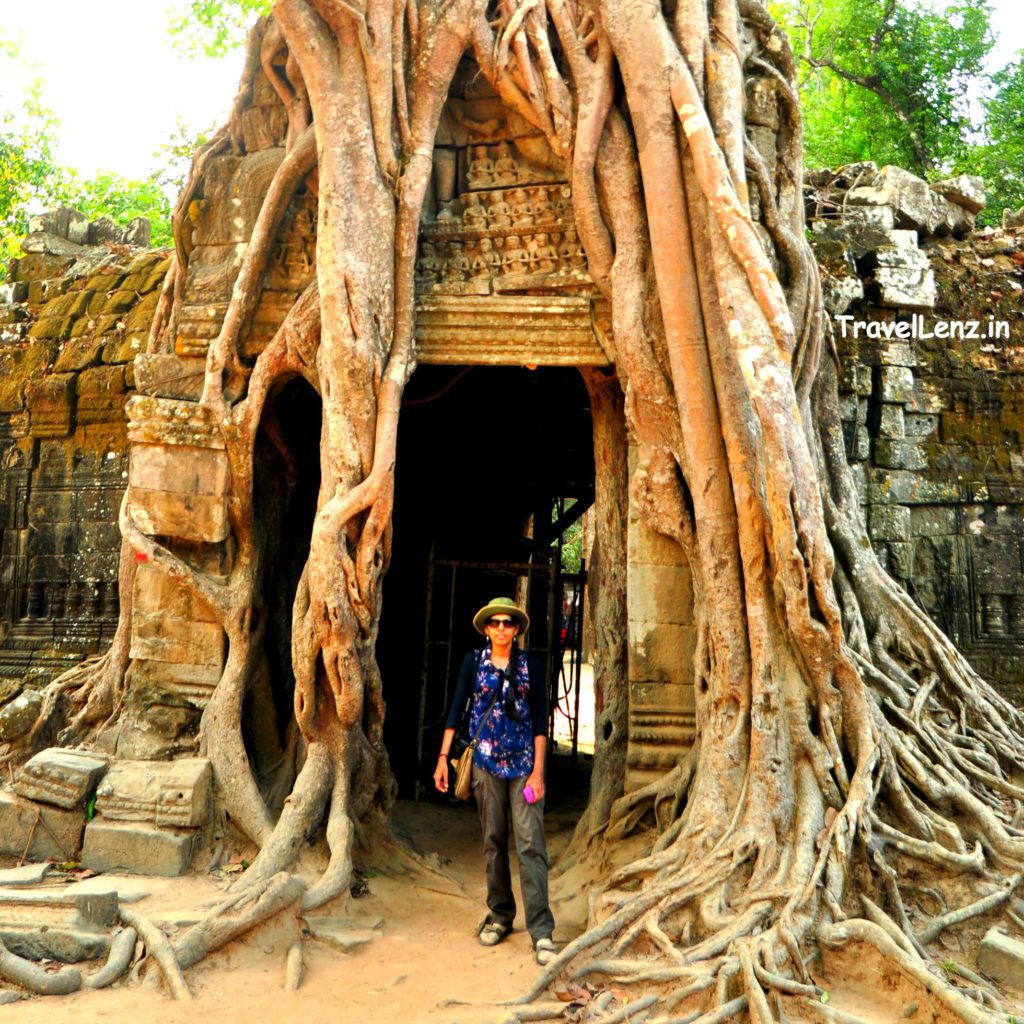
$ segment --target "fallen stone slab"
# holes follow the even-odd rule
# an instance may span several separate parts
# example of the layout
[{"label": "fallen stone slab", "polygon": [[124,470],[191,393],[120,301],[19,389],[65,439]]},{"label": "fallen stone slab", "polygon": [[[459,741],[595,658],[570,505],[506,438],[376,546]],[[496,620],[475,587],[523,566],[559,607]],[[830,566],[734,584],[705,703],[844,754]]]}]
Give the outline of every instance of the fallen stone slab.
[{"label": "fallen stone slab", "polygon": [[65,963],[74,963],[106,956],[110,940],[109,930],[117,923],[118,901],[115,893],[95,893],[69,897],[62,893],[28,892],[7,889],[0,891],[0,940],[12,953],[30,960],[50,959]]},{"label": "fallen stone slab", "polygon": [[15,785],[15,791],[25,798],[69,809],[83,807],[94,792],[100,780],[109,768],[109,757],[95,752],[52,747],[37,753],[20,769]]},{"label": "fallen stone slab", "polygon": [[0,791],[0,854],[6,854],[38,861],[53,857],[63,861],[73,861],[78,858],[86,817],[81,809],[68,810],[30,801],[10,792]]},{"label": "fallen stone slab", "polygon": [[83,865],[97,872],[124,872],[132,874],[178,877],[186,873],[191,863],[197,833],[192,831],[175,831],[137,822],[117,822],[96,818],[86,826],[81,859]]},{"label": "fallen stone slab", "polygon": [[963,174],[936,182],[931,185],[932,189],[952,202],[975,214],[983,209],[986,201],[984,183],[982,177]]},{"label": "fallen stone slab", "polygon": [[1024,943],[1001,932],[995,928],[991,928],[984,936],[979,949],[977,963],[980,970],[996,981],[1019,990],[1024,989]]},{"label": "fallen stone slab", "polygon": [[371,942],[378,937],[379,932],[364,925],[357,925],[349,919],[313,918],[307,920],[307,927],[311,938],[346,953]]},{"label": "fallen stone slab", "polygon": [[0,1006],[11,1004],[22,1000],[28,996],[15,990],[0,990]]},{"label": "fallen stone slab", "polygon": [[20,867],[0,870],[0,887],[15,887],[39,884],[47,877],[51,870],[51,865],[45,862],[28,864]]},{"label": "fallen stone slab", "polygon": [[135,878],[106,874],[71,883],[64,891],[65,896],[86,895],[99,892],[114,892],[117,896],[119,904],[134,904],[148,897],[151,893],[151,888]]},{"label": "fallen stone slab", "polygon": [[21,693],[3,707],[0,711],[0,742],[10,742],[19,738],[30,730],[41,710],[43,699],[41,694],[33,690],[28,690]]},{"label": "fallen stone slab", "polygon": [[96,810],[107,821],[151,822],[161,826],[192,828],[206,824],[210,817],[212,774],[209,761],[202,757],[169,762],[155,761],[119,761],[114,763],[98,787]]}]

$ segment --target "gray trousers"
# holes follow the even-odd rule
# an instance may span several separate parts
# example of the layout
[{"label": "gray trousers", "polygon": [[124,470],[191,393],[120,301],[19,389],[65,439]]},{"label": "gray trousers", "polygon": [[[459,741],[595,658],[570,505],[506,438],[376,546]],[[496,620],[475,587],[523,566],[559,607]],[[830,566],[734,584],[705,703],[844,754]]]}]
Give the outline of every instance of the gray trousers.
[{"label": "gray trousers", "polygon": [[522,796],[527,777],[508,779],[497,778],[474,764],[472,770],[472,791],[477,803],[482,827],[487,886],[488,921],[501,924],[511,929],[516,912],[509,862],[509,819],[511,819],[520,866],[520,884],[525,907],[527,929],[533,940],[552,936],[554,921],[548,898],[548,863],[543,823],[543,800],[529,805]]}]

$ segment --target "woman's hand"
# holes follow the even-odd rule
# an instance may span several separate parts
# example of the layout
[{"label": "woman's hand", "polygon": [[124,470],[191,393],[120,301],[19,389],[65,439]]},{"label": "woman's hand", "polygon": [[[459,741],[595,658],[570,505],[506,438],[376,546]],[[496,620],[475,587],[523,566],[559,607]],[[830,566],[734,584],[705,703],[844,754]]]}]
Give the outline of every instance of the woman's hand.
[{"label": "woman's hand", "polygon": [[532,787],[535,798],[535,802],[543,799],[545,795],[545,786],[543,772],[536,769],[527,778],[526,786]]},{"label": "woman's hand", "polygon": [[449,766],[447,756],[440,754],[433,777],[436,789],[442,793],[446,793],[448,789]]}]

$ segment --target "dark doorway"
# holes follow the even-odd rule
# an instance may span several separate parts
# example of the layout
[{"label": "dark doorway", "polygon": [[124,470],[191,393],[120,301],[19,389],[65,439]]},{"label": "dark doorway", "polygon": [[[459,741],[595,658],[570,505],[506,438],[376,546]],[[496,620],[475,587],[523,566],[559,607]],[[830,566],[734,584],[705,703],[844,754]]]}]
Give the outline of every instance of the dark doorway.
[{"label": "dark doorway", "polygon": [[471,626],[472,613],[494,595],[516,596],[518,581],[529,578],[528,607],[532,621],[528,647],[546,653],[557,652],[559,631],[548,615],[561,613],[552,561],[555,557],[553,520],[575,501],[581,509],[592,504],[594,489],[592,425],[586,388],[577,370],[569,368],[464,367],[422,366],[406,388],[399,433],[392,562],[385,580],[377,651],[387,705],[384,736],[402,796],[418,796],[427,792],[453,680],[464,653],[482,642]]}]

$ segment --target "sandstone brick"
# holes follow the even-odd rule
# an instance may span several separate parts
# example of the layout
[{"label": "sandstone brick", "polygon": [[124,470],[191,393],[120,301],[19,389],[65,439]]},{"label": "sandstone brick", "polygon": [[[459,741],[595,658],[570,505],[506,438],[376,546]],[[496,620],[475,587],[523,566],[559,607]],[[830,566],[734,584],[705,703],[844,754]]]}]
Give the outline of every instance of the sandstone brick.
[{"label": "sandstone brick", "polygon": [[635,563],[628,566],[627,600],[629,618],[639,621],[657,623],[692,624],[694,616],[692,578],[688,565],[660,565]]},{"label": "sandstone brick", "polygon": [[175,832],[135,823],[109,822],[96,818],[86,827],[82,855],[83,865],[97,872],[119,872],[167,877],[176,877],[186,874],[190,865],[195,843],[195,832]]},{"label": "sandstone brick", "polygon": [[129,509],[138,527],[149,536],[164,536],[210,543],[217,543],[226,540],[230,533],[226,499],[217,496],[192,495],[132,486],[129,490]]},{"label": "sandstone brick", "polygon": [[133,658],[198,665],[222,666],[224,661],[225,635],[222,627],[214,623],[188,621],[163,615],[148,615],[133,612],[133,633],[130,653]]},{"label": "sandstone brick", "polygon": [[22,768],[18,774],[14,790],[24,798],[69,809],[81,808],[91,796],[109,766],[109,760],[106,756],[73,749],[49,748],[34,755]]},{"label": "sandstone brick", "polygon": [[956,509],[952,507],[930,506],[923,506],[911,510],[910,529],[910,535],[916,537],[935,537],[957,534],[957,516]]},{"label": "sandstone brick", "polygon": [[681,681],[692,677],[692,659],[696,644],[696,629],[692,626],[663,623],[647,623],[631,621],[629,625],[629,678],[670,681]]},{"label": "sandstone brick", "polygon": [[[85,821],[84,813],[81,809],[69,810],[32,802],[8,792],[0,791],[0,853],[20,857],[27,852],[29,859],[40,860],[52,857],[65,861],[77,860]],[[37,821],[37,814],[44,824],[41,828]]]},{"label": "sandstone brick", "polygon": [[902,506],[893,504],[871,505],[869,516],[869,532],[873,540],[886,540],[905,541],[910,537],[911,509]]},{"label": "sandstone brick", "polygon": [[879,410],[878,435],[882,438],[903,438],[905,431],[904,411],[901,405],[882,405]]},{"label": "sandstone brick", "polygon": [[230,489],[230,472],[226,452],[214,449],[172,445],[134,445],[131,450],[129,476],[130,484],[135,487],[198,495],[226,495]]},{"label": "sandstone brick", "polygon": [[997,982],[1019,990],[1024,989],[1024,942],[1006,935],[992,927],[984,936],[979,949],[977,963],[980,970]]},{"label": "sandstone brick", "polygon": [[209,821],[212,791],[212,772],[209,761],[204,758],[187,758],[171,762],[157,761],[118,761],[113,764],[97,790],[97,811],[107,821],[121,821],[150,822],[160,826],[191,828],[203,825]]},{"label": "sandstone brick", "polygon": [[34,690],[27,690],[14,697],[0,711],[0,742],[6,743],[17,739],[29,731],[39,714],[43,701],[42,695]]},{"label": "sandstone brick", "polygon": [[928,463],[925,453],[920,445],[912,441],[878,438],[874,443],[874,460],[877,465],[885,468],[911,470],[921,470],[927,467]]},{"label": "sandstone brick", "polygon": [[914,374],[910,368],[899,366],[884,366],[879,370],[880,386],[880,398],[883,403],[890,403],[901,404],[911,400],[914,392]]}]

